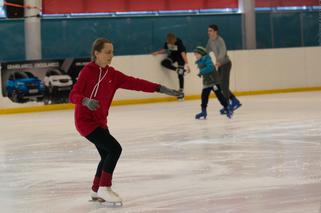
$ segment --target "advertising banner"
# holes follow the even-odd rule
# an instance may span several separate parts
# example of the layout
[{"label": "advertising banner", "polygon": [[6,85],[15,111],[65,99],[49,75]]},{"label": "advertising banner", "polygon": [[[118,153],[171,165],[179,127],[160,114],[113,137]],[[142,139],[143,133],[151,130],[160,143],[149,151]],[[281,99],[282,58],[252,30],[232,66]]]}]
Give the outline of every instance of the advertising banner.
[{"label": "advertising banner", "polygon": [[86,64],[91,60],[88,58],[77,59],[67,58],[69,59],[45,60],[24,61],[12,62],[7,62],[1,63],[1,69],[2,93],[3,97],[9,98],[12,102],[19,103],[26,103],[31,101],[42,102],[46,104],[68,103],[69,101],[68,97],[74,83],[76,82],[78,74],[85,64]]}]

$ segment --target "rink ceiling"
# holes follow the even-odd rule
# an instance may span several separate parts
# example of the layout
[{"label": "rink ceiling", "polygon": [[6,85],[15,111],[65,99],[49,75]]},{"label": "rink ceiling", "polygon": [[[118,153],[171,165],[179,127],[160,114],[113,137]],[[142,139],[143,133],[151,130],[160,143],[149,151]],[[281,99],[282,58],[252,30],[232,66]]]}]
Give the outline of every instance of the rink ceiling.
[{"label": "rink ceiling", "polygon": [[88,195],[98,158],[94,146],[78,135],[74,128],[72,110],[6,115],[0,115],[0,171],[0,198],[1,212],[162,212],[229,212],[264,213],[269,212],[286,213],[319,213],[321,202],[321,92],[304,92],[240,97],[243,105],[235,114],[232,120],[218,114],[219,107],[216,99],[210,99],[208,119],[203,121],[194,120],[194,114],[199,111],[199,101],[191,101],[112,107],[110,111],[109,124],[111,133],[116,137],[123,147],[123,152],[114,174],[114,189],[124,198],[124,207],[117,209],[105,209],[88,202]]}]

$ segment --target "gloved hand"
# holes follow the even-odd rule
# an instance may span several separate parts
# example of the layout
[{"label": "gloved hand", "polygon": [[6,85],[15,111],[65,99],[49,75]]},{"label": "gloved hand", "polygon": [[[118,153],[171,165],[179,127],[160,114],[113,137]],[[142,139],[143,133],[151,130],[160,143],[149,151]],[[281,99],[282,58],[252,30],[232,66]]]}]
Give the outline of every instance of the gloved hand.
[{"label": "gloved hand", "polygon": [[90,99],[86,97],[82,100],[82,105],[86,106],[89,110],[94,111],[100,107],[99,101],[94,99]]},{"label": "gloved hand", "polygon": [[169,96],[173,96],[180,97],[184,95],[182,92],[172,89],[170,89],[162,85],[160,85],[160,86],[157,90],[157,92],[169,95]]}]

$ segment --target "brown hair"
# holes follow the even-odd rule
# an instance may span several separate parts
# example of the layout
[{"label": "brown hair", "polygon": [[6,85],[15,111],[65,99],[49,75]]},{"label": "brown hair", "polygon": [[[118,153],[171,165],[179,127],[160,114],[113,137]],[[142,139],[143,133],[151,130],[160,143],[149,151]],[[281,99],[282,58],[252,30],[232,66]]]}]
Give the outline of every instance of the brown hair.
[{"label": "brown hair", "polygon": [[95,51],[96,51],[100,52],[104,47],[105,42],[106,43],[110,43],[111,44],[113,43],[109,40],[105,38],[98,38],[93,42],[92,46],[91,55],[91,60],[94,61],[96,60]]},{"label": "brown hair", "polygon": [[207,26],[212,29],[213,29],[213,30],[218,32],[219,30],[218,26],[214,24]]},{"label": "brown hair", "polygon": [[167,42],[170,44],[176,44],[174,43],[178,40],[177,39],[176,35],[172,33],[168,33],[167,36]]}]

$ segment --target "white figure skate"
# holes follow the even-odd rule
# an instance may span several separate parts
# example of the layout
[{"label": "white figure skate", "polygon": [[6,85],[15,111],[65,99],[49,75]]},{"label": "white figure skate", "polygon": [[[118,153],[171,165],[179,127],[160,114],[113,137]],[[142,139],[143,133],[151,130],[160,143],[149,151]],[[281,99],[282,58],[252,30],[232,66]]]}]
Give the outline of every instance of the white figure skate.
[{"label": "white figure skate", "polygon": [[109,205],[110,205],[113,207],[120,207],[123,205],[122,200],[119,195],[112,190],[111,187],[100,187],[98,191],[95,196],[95,194],[91,194],[92,199],[96,199],[96,201]]},{"label": "white figure skate", "polygon": [[97,192],[95,192],[92,190],[91,189],[90,196],[91,200],[88,201],[93,201],[104,202],[104,200],[100,197],[99,197]]}]

